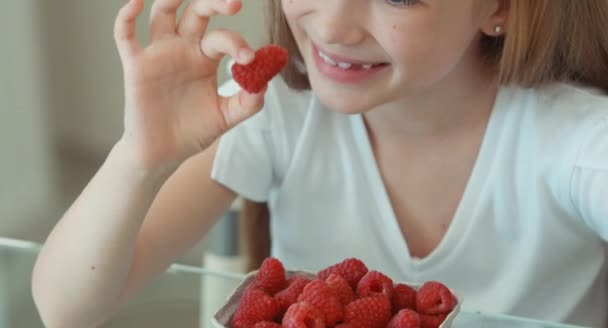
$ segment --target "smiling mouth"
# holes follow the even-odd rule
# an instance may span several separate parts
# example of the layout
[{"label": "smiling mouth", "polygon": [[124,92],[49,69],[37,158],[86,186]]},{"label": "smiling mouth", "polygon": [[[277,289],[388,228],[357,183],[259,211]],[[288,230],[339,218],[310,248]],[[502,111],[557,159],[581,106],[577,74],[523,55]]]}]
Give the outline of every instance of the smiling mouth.
[{"label": "smiling mouth", "polygon": [[313,42],[311,50],[314,62],[318,72],[331,80],[341,83],[355,84],[378,76],[378,73],[385,71],[385,68],[391,64],[384,62],[369,62],[352,58],[331,54],[322,50]]},{"label": "smiling mouth", "polygon": [[378,62],[374,63],[351,60],[342,57],[336,56],[323,52],[318,46],[314,45],[314,50],[323,61],[327,64],[331,66],[337,67],[344,70],[369,70],[381,66],[385,66],[389,64],[385,62]]},{"label": "smiling mouth", "polygon": [[389,65],[386,63],[357,63],[346,61],[334,60],[330,55],[326,54],[320,50],[318,50],[318,54],[324,61],[326,63],[330,65],[338,67],[344,70],[355,69],[371,69],[378,66]]}]

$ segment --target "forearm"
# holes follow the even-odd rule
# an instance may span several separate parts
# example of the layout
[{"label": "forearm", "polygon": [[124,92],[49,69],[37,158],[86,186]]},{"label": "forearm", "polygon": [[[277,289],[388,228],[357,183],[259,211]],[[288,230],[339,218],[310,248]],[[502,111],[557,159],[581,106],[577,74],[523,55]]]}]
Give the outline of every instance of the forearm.
[{"label": "forearm", "polygon": [[64,327],[73,326],[85,327],[104,315],[119,299],[130,270],[136,246],[138,233],[148,210],[160,188],[171,172],[143,172],[135,168],[128,159],[128,155],[119,143],[114,148],[100,169],[50,234],[37,261],[33,275],[33,294],[40,312],[50,328],[60,324]]}]

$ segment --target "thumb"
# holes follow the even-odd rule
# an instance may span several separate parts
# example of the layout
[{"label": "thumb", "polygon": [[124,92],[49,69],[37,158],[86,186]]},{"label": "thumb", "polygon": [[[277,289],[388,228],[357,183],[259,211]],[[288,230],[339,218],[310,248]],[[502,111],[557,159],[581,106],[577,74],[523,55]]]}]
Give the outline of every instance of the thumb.
[{"label": "thumb", "polygon": [[263,90],[255,94],[242,90],[238,93],[230,97],[225,97],[221,99],[220,108],[228,129],[230,129],[260,111],[264,104],[264,96],[267,88],[265,87]]}]

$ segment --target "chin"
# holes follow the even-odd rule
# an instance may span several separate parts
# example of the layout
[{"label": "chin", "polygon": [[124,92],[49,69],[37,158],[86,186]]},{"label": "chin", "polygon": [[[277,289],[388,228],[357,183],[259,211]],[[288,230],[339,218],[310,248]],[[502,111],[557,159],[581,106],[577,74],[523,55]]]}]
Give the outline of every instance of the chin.
[{"label": "chin", "polygon": [[372,109],[374,107],[369,103],[369,99],[362,99],[366,97],[351,97],[343,95],[337,94],[334,92],[318,92],[314,91],[322,105],[333,111],[345,114],[361,114],[366,112]]}]

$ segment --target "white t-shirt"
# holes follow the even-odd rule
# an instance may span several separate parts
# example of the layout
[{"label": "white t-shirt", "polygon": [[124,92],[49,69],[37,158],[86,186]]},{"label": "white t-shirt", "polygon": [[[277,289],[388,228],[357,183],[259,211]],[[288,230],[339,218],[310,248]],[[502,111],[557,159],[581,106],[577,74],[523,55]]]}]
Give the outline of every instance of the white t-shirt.
[{"label": "white t-shirt", "polygon": [[[413,258],[401,233],[376,164],[361,115],[346,115],[326,109],[310,91],[299,92],[289,89],[281,79],[275,79],[269,86],[264,109],[223,136],[216,156],[212,178],[248,199],[268,202],[271,212],[272,255],[277,257],[289,268],[317,270],[350,257],[360,258],[372,269],[381,270],[398,281],[417,282],[440,280],[464,295],[463,310],[507,314],[600,327],[607,326],[608,301],[607,248],[608,232],[608,98],[590,90],[563,84],[554,84],[538,90],[510,87],[500,88],[476,162],[462,199],[444,238],[430,255],[422,259]],[[219,92],[227,95],[237,92],[238,86],[230,80]]]}]

